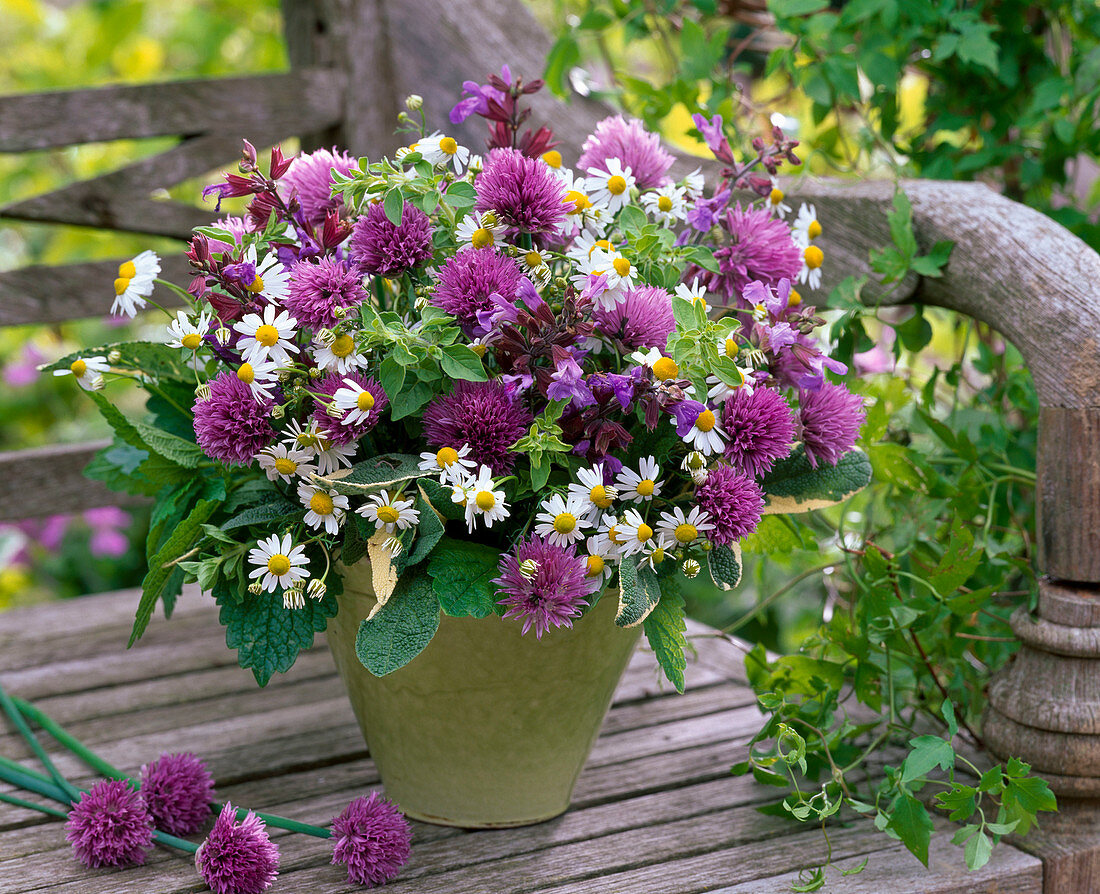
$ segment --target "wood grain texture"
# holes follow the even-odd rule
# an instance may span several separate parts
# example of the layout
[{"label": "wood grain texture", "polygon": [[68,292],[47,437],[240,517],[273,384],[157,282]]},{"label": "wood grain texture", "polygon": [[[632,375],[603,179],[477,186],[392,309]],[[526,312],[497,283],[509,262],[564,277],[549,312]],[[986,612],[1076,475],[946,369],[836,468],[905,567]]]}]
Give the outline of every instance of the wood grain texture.
[{"label": "wood grain texture", "polygon": [[[1066,408],[1046,405],[1040,411],[1037,472],[1039,524],[1040,565],[1055,580],[1099,583],[1100,579],[1100,447],[1100,406]],[[1052,340],[1049,344],[1057,347],[1047,353],[1062,354],[1062,345]],[[1090,359],[1095,359],[1098,348],[1093,346]]]}]

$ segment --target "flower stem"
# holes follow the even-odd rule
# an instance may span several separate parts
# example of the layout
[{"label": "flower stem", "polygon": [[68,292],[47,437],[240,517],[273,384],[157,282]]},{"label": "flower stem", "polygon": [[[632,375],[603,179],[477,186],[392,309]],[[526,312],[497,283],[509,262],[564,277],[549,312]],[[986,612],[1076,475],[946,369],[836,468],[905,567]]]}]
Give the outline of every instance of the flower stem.
[{"label": "flower stem", "polygon": [[0,685],[0,706],[37,756],[57,785],[71,797],[75,797],[78,792],[65,778],[56,767],[18,709],[5,689]]},{"label": "flower stem", "polygon": [[63,819],[67,819],[68,815],[65,811],[46,805],[39,804],[25,800],[9,794],[4,793],[0,793],[0,801],[27,809],[38,811],[53,816]]}]

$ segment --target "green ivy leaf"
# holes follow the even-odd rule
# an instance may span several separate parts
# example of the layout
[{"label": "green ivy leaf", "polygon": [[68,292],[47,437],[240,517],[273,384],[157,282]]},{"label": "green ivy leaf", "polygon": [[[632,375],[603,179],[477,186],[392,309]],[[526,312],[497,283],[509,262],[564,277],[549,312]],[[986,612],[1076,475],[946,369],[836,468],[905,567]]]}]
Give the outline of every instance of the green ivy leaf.
[{"label": "green ivy leaf", "polygon": [[440,540],[433,551],[427,566],[427,572],[431,576],[433,590],[441,608],[448,616],[484,618],[497,610],[498,590],[491,580],[498,575],[499,551],[483,544],[446,537]]},{"label": "green ivy leaf", "polygon": [[356,653],[363,666],[377,676],[384,676],[406,665],[424,649],[435,635],[439,625],[440,605],[434,593],[431,580],[423,570],[417,570],[402,576],[386,605],[369,620],[362,621],[356,639]]},{"label": "green ivy leaf", "polygon": [[657,576],[648,565],[638,565],[636,556],[624,556],[619,565],[620,585],[619,609],[615,621],[616,625],[625,628],[641,624],[659,604],[661,593]]},{"label": "green ivy leaf", "polygon": [[766,497],[765,514],[782,514],[810,511],[834,505],[843,501],[866,486],[871,479],[871,465],[866,455],[857,449],[841,456],[836,465],[819,464],[817,468],[812,467],[801,444],[790,456],[777,462],[761,482]]},{"label": "green ivy leaf", "polygon": [[685,604],[681,593],[670,587],[667,592],[663,592],[655,609],[644,619],[643,628],[649,644],[666,676],[679,692],[683,694],[685,686],[684,671],[686,667]]}]

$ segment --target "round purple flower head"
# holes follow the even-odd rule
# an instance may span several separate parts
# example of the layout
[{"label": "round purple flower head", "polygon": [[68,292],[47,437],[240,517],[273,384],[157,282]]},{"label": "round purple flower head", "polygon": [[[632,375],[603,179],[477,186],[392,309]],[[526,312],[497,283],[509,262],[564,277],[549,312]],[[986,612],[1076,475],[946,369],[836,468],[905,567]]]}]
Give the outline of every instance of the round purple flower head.
[{"label": "round purple flower head", "polygon": [[697,505],[707,512],[714,527],[708,537],[717,545],[726,545],[742,538],[755,531],[760,521],[764,500],[761,488],[753,479],[724,464],[716,464],[709,468],[705,482],[697,487],[695,494]]},{"label": "round purple flower head", "polygon": [[88,868],[113,867],[144,863],[146,849],[151,848],[154,825],[140,794],[123,780],[102,780],[81,796],[80,800],[72,807],[66,825],[66,838],[71,844],[78,859]]},{"label": "round purple flower head", "polygon": [[273,442],[277,437],[268,420],[272,401],[257,402],[248,386],[231,371],[221,373],[210,382],[210,398],[196,401],[193,407],[195,432],[198,444],[208,456],[230,465],[248,465],[259,451]]},{"label": "round purple flower head", "polygon": [[278,848],[269,839],[264,823],[250,810],[242,822],[236,822],[236,809],[227,802],[219,815],[210,833],[195,855],[196,867],[203,879],[214,894],[260,894],[271,886],[278,874],[279,856]]},{"label": "round purple flower head", "polygon": [[676,326],[670,297],[666,291],[658,287],[643,285],[629,290],[611,309],[598,308],[594,315],[597,327],[606,335],[619,338],[628,349],[666,348],[668,337]]},{"label": "round purple flower head", "polygon": [[349,882],[374,887],[395,878],[409,858],[411,847],[411,830],[408,822],[395,805],[374,791],[369,796],[356,798],[331,824],[334,840],[333,864],[347,865]]},{"label": "round purple flower head", "polygon": [[644,189],[661,186],[668,182],[666,174],[674,160],[673,156],[663,148],[658,135],[647,131],[641,121],[634,119],[627,121],[620,115],[607,117],[598,123],[594,133],[587,137],[582,147],[582,153],[577,165],[579,170],[586,171],[593,168],[608,172],[607,163],[608,159],[617,159],[626,167],[630,168],[639,188]]},{"label": "round purple flower head", "polygon": [[477,194],[476,211],[494,211],[505,224],[521,232],[535,234],[554,234],[559,231],[567,216],[567,209],[563,202],[565,195],[565,184],[542,159],[529,158],[519,151],[511,148],[497,148],[490,151],[484,161],[483,170],[474,183]]},{"label": "round purple flower head", "polygon": [[158,828],[170,834],[183,837],[193,834],[202,828],[210,814],[210,806],[214,796],[214,781],[204,762],[191,753],[168,754],[164,753],[156,760],[141,768],[141,792],[148,809]]},{"label": "round purple flower head", "polygon": [[820,460],[834,466],[842,455],[853,448],[865,416],[861,397],[848,391],[844,386],[826,382],[816,391],[800,390],[799,395],[800,417],[804,449],[811,466],[816,468]]},{"label": "round purple flower head", "polygon": [[[497,603],[508,608],[502,617],[522,619],[524,635],[534,626],[537,639],[552,627],[572,627],[572,620],[580,616],[592,587],[586,576],[587,567],[586,560],[578,556],[572,548],[563,548],[532,537],[520,542],[512,553],[502,554],[499,565],[500,576],[492,581],[506,597]],[[520,565],[533,561],[536,565],[533,575]]]},{"label": "round purple flower head", "polygon": [[729,438],[725,448],[725,456],[733,467],[754,478],[771,470],[774,461],[789,456],[795,437],[795,422],[789,406],[780,393],[772,388],[758,387],[750,393],[747,389],[740,389],[725,403],[722,416],[724,428]]},{"label": "round purple flower head", "polygon": [[387,217],[382,203],[378,202],[370,206],[366,214],[356,220],[350,242],[350,256],[367,273],[393,278],[432,259],[432,228],[430,219],[423,211],[408,203],[404,203],[400,225],[394,225]]},{"label": "round purple flower head", "polygon": [[329,257],[322,257],[317,263],[307,260],[295,262],[291,270],[288,293],[283,305],[300,324],[314,329],[334,327],[338,321],[335,312],[337,308],[355,308],[368,298],[361,282],[362,276],[359,270],[343,261],[334,260]]},{"label": "round purple flower head", "polygon": [[280,182],[280,192],[284,199],[289,199],[292,193],[296,193],[303,213],[307,220],[315,224],[322,224],[329,212],[338,209],[342,204],[342,196],[332,197],[331,192],[333,169],[346,176],[356,165],[356,159],[348,153],[322,149],[294,158]]},{"label": "round purple flower head", "polygon": [[777,286],[781,279],[795,280],[801,270],[802,262],[801,252],[794,243],[788,225],[763,208],[741,207],[739,203],[726,210],[722,223],[728,242],[714,251],[720,270],[718,274],[692,268],[685,274],[686,279],[696,274],[706,284],[709,290],[722,295],[740,307],[747,308],[748,304],[741,298],[741,292],[750,282],[759,281],[769,286]]},{"label": "round purple flower head", "polygon": [[478,325],[477,312],[493,310],[494,306],[489,296],[496,292],[509,301],[514,300],[523,274],[516,260],[492,249],[485,249],[460,251],[448,260],[437,273],[439,281],[432,302],[456,318],[468,334]]},{"label": "round purple flower head", "polygon": [[[357,409],[366,413],[351,424],[346,424],[343,419],[329,415],[326,406],[318,402],[313,417],[321,434],[335,445],[346,445],[355,442],[377,425],[382,412],[388,404],[388,397],[377,380],[359,371],[350,371],[344,374],[331,373],[313,384],[311,391],[332,397],[341,389],[352,389],[347,379],[371,395],[372,400],[357,404]],[[344,418],[355,413],[356,409],[343,411]]]},{"label": "round purple flower head", "polygon": [[452,391],[433,400],[425,410],[423,417],[425,435],[430,445],[437,448],[448,447],[459,449],[467,443],[471,448],[469,459],[475,463],[487,465],[497,474],[511,471],[516,457],[509,452],[509,447],[525,434],[534,417],[527,410],[515,403],[504,383],[494,380],[485,382],[457,381]]}]

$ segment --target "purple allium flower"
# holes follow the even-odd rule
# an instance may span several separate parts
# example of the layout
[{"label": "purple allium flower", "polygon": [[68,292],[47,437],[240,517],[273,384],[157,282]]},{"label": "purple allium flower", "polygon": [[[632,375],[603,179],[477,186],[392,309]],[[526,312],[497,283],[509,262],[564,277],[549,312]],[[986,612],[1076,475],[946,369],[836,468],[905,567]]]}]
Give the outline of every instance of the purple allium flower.
[{"label": "purple allium flower", "polygon": [[433,303],[455,317],[469,334],[479,325],[478,313],[496,311],[496,306],[491,296],[495,293],[509,303],[514,302],[523,274],[516,260],[492,249],[461,251],[448,259],[438,272],[439,281],[432,299]]},{"label": "purple allium flower", "polygon": [[292,193],[296,193],[303,213],[307,220],[315,224],[323,223],[328,213],[342,206],[342,197],[330,195],[333,182],[332,172],[334,168],[345,176],[356,166],[356,159],[348,153],[322,149],[296,157],[280,181],[279,190],[284,199],[289,199]]},{"label": "purple allium flower", "polygon": [[764,503],[763,493],[755,480],[724,464],[717,464],[710,467],[705,482],[697,487],[695,494],[697,505],[707,512],[715,527],[709,534],[709,539],[720,545],[728,544],[740,539],[755,531],[759,524]]},{"label": "purple allium flower", "polygon": [[341,389],[351,389],[345,380],[349,379],[371,394],[374,401],[365,418],[353,424],[345,424],[341,419],[328,414],[326,406],[318,402],[313,417],[321,434],[332,443],[338,445],[347,445],[355,442],[376,426],[382,413],[389,401],[380,383],[375,379],[360,371],[355,370],[345,373],[331,373],[314,383],[311,388],[312,393],[326,395],[331,398]]},{"label": "purple allium flower", "polygon": [[471,449],[469,460],[489,466],[496,475],[512,470],[516,457],[508,448],[525,434],[533,419],[531,413],[514,401],[507,387],[498,380],[483,382],[458,381],[450,392],[435,399],[428,405],[423,415],[424,432],[429,444],[436,448],[449,447],[458,449],[467,443]]},{"label": "purple allium flower", "polygon": [[662,147],[659,136],[646,130],[641,121],[634,119],[627,121],[620,115],[606,117],[596,125],[595,132],[587,137],[582,147],[582,153],[577,165],[579,170],[585,171],[594,168],[608,173],[607,160],[618,159],[624,167],[630,168],[639,188],[644,189],[661,186],[668,182],[666,175],[675,158]]},{"label": "purple allium flower", "polygon": [[341,814],[333,819],[331,824],[335,842],[332,863],[346,865],[350,882],[372,887],[381,885],[396,877],[409,858],[411,847],[411,830],[408,822],[395,805],[374,791],[368,796],[354,799]]},{"label": "purple allium flower", "polygon": [[789,406],[781,394],[773,388],[758,387],[750,393],[747,389],[740,389],[725,403],[722,416],[723,426],[729,439],[725,448],[725,456],[733,467],[754,478],[770,471],[775,460],[788,457],[795,437],[795,422]]},{"label": "purple allium flower", "polygon": [[[590,582],[586,577],[586,560],[578,556],[573,549],[556,546],[533,536],[520,542],[511,553],[502,554],[499,565],[500,576],[493,581],[506,596],[498,604],[508,607],[503,618],[520,618],[523,622],[522,633],[526,634],[533,626],[538,639],[552,627],[572,627],[572,619],[579,617],[591,590]],[[521,563],[533,561],[538,565],[532,576],[521,571]]]},{"label": "purple allium flower", "polygon": [[865,416],[861,397],[841,385],[826,382],[816,391],[803,390],[799,392],[799,402],[803,444],[807,458],[815,469],[820,460],[834,466],[842,455],[852,449]]},{"label": "purple allium flower", "polygon": [[306,260],[296,262],[291,269],[288,293],[283,303],[285,307],[300,324],[314,329],[334,327],[338,321],[334,311],[338,308],[354,308],[366,300],[368,296],[361,283],[362,276],[359,270],[343,261],[334,260],[329,257],[323,257],[316,263]]},{"label": "purple allium flower", "polygon": [[624,297],[609,309],[597,308],[594,314],[596,325],[606,335],[619,338],[629,349],[659,348],[664,351],[669,336],[676,327],[670,297],[665,290],[655,286],[643,285],[627,291]]},{"label": "purple allium flower", "polygon": [[278,848],[270,841],[264,823],[250,810],[243,821],[237,822],[235,808],[227,802],[219,815],[210,833],[195,855],[195,864],[201,876],[214,894],[260,894],[271,886],[278,874],[279,856]]},{"label": "purple allium flower", "polygon": [[101,780],[79,798],[71,810],[66,825],[66,839],[70,842],[77,857],[86,867],[94,868],[121,866],[144,863],[146,849],[152,846],[153,821],[140,794],[124,780]]},{"label": "purple allium flower", "polygon": [[701,269],[697,275],[692,267],[686,275],[687,279],[696,274],[714,293],[721,294],[745,307],[741,292],[751,281],[758,280],[767,285],[776,285],[782,279],[794,280],[802,267],[801,252],[794,243],[788,225],[764,208],[741,207],[739,203],[726,211],[722,221],[723,228],[727,231],[728,242],[714,251],[721,272],[717,275]]},{"label": "purple allium flower", "polygon": [[230,465],[248,465],[259,451],[273,442],[277,436],[269,422],[271,402],[258,403],[252,394],[251,389],[232,372],[227,371],[221,373],[210,382],[210,398],[196,401],[193,407],[195,432],[198,444],[208,456]]},{"label": "purple allium flower", "polygon": [[189,836],[202,828],[210,814],[210,808],[214,795],[214,781],[204,762],[192,753],[164,754],[141,768],[141,792],[148,810],[158,828],[175,836]]},{"label": "purple allium flower", "polygon": [[484,161],[483,170],[474,183],[477,194],[476,211],[494,211],[504,223],[524,233],[541,234],[553,234],[559,231],[567,216],[567,209],[563,201],[566,193],[564,181],[556,175],[550,167],[539,159],[529,158],[519,151],[511,148],[497,148],[490,151]]},{"label": "purple allium flower", "polygon": [[397,277],[433,258],[431,220],[423,211],[405,202],[400,225],[394,225],[387,217],[382,203],[378,202],[370,206],[366,214],[356,220],[350,242],[350,254],[364,272],[387,277]]}]

